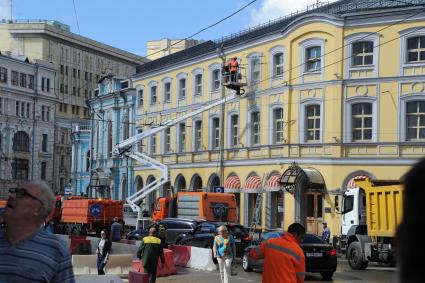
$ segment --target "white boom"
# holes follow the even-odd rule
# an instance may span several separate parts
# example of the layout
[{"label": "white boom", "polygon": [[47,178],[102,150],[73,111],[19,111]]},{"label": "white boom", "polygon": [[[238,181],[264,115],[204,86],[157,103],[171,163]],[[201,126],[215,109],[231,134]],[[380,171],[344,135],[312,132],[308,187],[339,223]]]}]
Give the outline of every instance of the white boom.
[{"label": "white boom", "polygon": [[142,200],[149,194],[157,189],[168,181],[168,170],[167,166],[148,156],[138,151],[138,147],[134,146],[143,139],[151,136],[183,121],[224,103],[229,102],[239,97],[239,95],[233,94],[233,95],[223,98],[212,103],[203,106],[197,110],[194,111],[177,118],[166,121],[162,125],[135,135],[115,146],[113,151],[117,154],[126,154],[131,158],[139,162],[150,166],[155,169],[159,170],[161,174],[160,178],[142,188],[141,190],[128,197],[126,200],[133,210],[138,212],[138,219],[139,221],[141,209],[138,203]]}]

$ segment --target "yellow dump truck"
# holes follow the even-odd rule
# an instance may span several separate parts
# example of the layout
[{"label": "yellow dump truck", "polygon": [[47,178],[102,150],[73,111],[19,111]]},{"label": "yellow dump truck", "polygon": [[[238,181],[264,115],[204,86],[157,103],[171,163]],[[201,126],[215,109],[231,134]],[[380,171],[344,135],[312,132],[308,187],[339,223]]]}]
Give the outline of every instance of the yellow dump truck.
[{"label": "yellow dump truck", "polygon": [[349,263],[352,269],[365,269],[369,262],[377,262],[393,264],[395,260],[394,239],[397,227],[402,217],[403,194],[404,190],[401,181],[377,180],[372,180],[366,177],[354,179],[357,186],[344,192],[342,206],[342,217],[341,236],[339,237],[338,246],[341,252],[345,253]]}]

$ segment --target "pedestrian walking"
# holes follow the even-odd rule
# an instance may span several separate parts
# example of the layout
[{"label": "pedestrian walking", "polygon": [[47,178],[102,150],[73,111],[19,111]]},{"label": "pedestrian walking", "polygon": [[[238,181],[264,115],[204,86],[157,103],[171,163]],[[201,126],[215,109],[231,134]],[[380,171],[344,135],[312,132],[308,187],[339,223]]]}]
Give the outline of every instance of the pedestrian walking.
[{"label": "pedestrian walking", "polygon": [[256,259],[264,259],[262,278],[262,283],[300,283],[304,282],[305,272],[305,257],[300,245],[303,241],[305,234],[305,229],[300,223],[293,223],[288,227],[288,231],[278,238],[272,238],[265,241],[258,247],[250,251],[250,256]]},{"label": "pedestrian walking", "polygon": [[330,241],[330,229],[328,227],[326,222],[324,221],[321,223],[323,224],[322,239],[322,240],[327,242],[328,244]]},{"label": "pedestrian walking", "polygon": [[122,227],[120,223],[119,222],[119,218],[117,217],[115,217],[111,226],[111,241],[115,242],[119,242],[121,239],[121,233]]},{"label": "pedestrian walking", "polygon": [[41,181],[33,181],[21,184],[18,188],[9,189],[9,194],[4,214],[4,219],[6,227],[0,229],[0,282],[28,282],[71,283],[75,282],[69,250],[57,236],[45,230],[43,224],[52,210],[55,199],[52,191],[46,183]]},{"label": "pedestrian walking", "polygon": [[232,262],[236,253],[235,242],[232,236],[229,234],[226,226],[222,225],[217,229],[218,235],[214,238],[213,247],[213,255],[217,260],[219,267],[221,282],[224,283],[229,283],[229,276],[231,276],[231,270]]},{"label": "pedestrian walking", "polygon": [[97,263],[98,275],[105,275],[104,268],[109,260],[109,256],[111,251],[112,242],[107,238],[106,231],[102,229],[101,234],[101,238],[98,243],[97,250],[96,248],[96,253],[98,257],[97,259]]},{"label": "pedestrian walking", "polygon": [[161,241],[157,236],[156,238],[157,232],[156,228],[152,227],[149,230],[149,236],[144,237],[139,248],[137,253],[137,257],[142,260],[142,263],[144,268],[144,272],[148,274],[150,283],[156,283],[156,278],[158,259],[160,258],[162,265],[166,264],[165,263],[165,259],[162,246]]}]

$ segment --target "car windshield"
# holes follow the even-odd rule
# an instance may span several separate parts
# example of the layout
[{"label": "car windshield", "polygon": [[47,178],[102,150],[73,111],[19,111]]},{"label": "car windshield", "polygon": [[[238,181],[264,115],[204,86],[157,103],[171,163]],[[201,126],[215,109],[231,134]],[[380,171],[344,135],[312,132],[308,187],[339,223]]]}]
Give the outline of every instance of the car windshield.
[{"label": "car windshield", "polygon": [[321,239],[317,236],[312,234],[306,234],[304,238],[303,244],[325,244],[326,242]]}]

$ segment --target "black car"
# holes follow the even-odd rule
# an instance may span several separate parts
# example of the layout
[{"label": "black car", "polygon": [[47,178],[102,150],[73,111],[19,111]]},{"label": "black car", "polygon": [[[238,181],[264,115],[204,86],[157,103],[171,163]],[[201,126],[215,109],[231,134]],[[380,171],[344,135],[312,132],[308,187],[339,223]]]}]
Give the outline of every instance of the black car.
[{"label": "black car", "polygon": [[242,225],[216,222],[205,222],[207,221],[201,223],[196,227],[194,231],[186,234],[183,234],[176,239],[176,244],[185,245],[204,248],[213,248],[213,241],[216,234],[217,228],[222,225],[226,226],[229,232],[233,237],[235,241],[236,251],[236,256],[241,258],[244,253],[245,248],[250,244],[250,240],[249,235],[245,228]]},{"label": "black car", "polygon": [[[323,279],[327,280],[331,279],[337,267],[337,259],[336,252],[333,248],[332,245],[324,241],[314,234],[309,234],[307,233],[301,246],[304,252],[306,260],[306,272],[320,273]],[[247,247],[243,256],[242,265],[243,269],[248,272],[254,269],[263,269],[263,260],[256,260],[249,256],[249,251],[254,248],[267,239],[281,236],[282,232],[271,232],[265,234],[261,240],[256,244],[251,245]]]},{"label": "black car", "polygon": [[151,227],[155,225],[164,225],[166,228],[166,241],[169,245],[175,242],[177,237],[182,234],[186,234],[194,230],[197,225],[202,222],[196,220],[177,218],[168,218],[152,224],[146,229],[139,229],[131,231],[126,235],[129,240],[140,240],[149,234],[148,232]]}]

